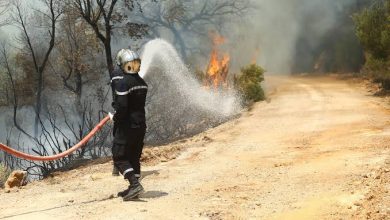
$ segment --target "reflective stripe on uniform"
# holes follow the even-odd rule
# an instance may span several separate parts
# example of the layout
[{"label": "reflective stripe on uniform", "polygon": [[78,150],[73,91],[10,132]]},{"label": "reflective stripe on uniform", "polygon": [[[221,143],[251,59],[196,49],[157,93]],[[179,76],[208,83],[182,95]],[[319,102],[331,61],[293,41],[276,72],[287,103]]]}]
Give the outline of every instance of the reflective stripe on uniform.
[{"label": "reflective stripe on uniform", "polygon": [[134,87],[133,87],[127,91],[123,92],[115,91],[116,94],[121,96],[130,94],[132,91],[143,89],[148,89],[148,87],[146,86],[136,86]]},{"label": "reflective stripe on uniform", "polygon": [[134,171],[134,169],[132,168],[130,168],[128,169],[123,172],[123,176],[124,176],[128,173]]},{"label": "reflective stripe on uniform", "polygon": [[125,78],[122,76],[115,76],[117,77],[113,77],[110,82],[112,83],[114,80],[119,80]]}]

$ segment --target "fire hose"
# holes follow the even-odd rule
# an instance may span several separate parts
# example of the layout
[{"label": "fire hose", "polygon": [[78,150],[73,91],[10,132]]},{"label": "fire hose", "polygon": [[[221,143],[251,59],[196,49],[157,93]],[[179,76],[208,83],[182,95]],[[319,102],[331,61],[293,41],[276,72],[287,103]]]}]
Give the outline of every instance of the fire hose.
[{"label": "fire hose", "polygon": [[104,125],[112,118],[112,114],[111,113],[102,120],[78,143],[72,147],[67,150],[55,155],[47,156],[38,156],[27,154],[23,152],[15,150],[10,147],[0,143],[0,150],[2,150],[10,154],[23,159],[35,161],[52,161],[60,159],[69,155],[75,151],[85,146],[90,139],[100,130],[101,130]]}]

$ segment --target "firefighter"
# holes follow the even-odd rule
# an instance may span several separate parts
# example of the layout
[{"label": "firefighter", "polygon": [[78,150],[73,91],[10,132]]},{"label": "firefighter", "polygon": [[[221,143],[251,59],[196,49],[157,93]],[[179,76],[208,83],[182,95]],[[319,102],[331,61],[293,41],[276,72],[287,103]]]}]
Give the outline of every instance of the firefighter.
[{"label": "firefighter", "polygon": [[113,107],[116,112],[111,117],[114,122],[114,141],[112,151],[114,166],[130,183],[129,187],[124,191],[117,194],[122,197],[125,202],[136,198],[143,192],[143,188],[139,181],[141,174],[140,158],[144,144],[144,139],[146,130],[145,109],[145,104],[148,87],[144,80],[140,77],[138,73],[140,69],[141,59],[137,53],[128,49],[123,49],[118,52],[116,61],[119,68],[114,71],[112,75],[111,84],[113,91]]}]

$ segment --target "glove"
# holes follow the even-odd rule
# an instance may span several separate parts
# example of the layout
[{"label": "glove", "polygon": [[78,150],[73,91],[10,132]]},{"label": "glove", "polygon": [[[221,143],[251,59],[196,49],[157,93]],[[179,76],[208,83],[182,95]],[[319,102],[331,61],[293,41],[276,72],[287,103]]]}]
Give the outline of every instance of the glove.
[{"label": "glove", "polygon": [[114,121],[114,117],[115,113],[113,113],[109,112],[108,114],[110,118],[111,121]]}]

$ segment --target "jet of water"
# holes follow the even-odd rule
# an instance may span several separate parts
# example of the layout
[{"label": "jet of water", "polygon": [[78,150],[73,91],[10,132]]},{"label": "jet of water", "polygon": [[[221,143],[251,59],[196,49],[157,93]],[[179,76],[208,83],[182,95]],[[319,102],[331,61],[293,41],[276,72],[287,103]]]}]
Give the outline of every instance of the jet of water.
[{"label": "jet of water", "polygon": [[[142,55],[142,62],[140,74],[147,82],[156,83],[162,83],[163,80],[169,86],[163,89],[176,91],[175,102],[185,101],[186,102],[196,109],[206,111],[220,117],[227,117],[238,113],[242,107],[240,104],[240,99],[236,92],[231,90],[227,91],[221,91],[217,92],[212,90],[205,89],[189,70],[182,60],[173,46],[165,40],[160,39],[156,39],[148,42],[145,46]],[[179,100],[176,98],[181,98],[184,100]],[[163,102],[170,99],[162,100]],[[158,93],[164,91],[157,91]]]},{"label": "jet of water", "polygon": [[142,61],[140,75],[148,83],[149,87],[146,110],[147,112],[148,133],[147,142],[159,144],[171,141],[181,137],[196,134],[225,121],[240,112],[242,108],[240,99],[236,92],[232,90],[224,91],[214,91],[204,88],[189,70],[180,57],[172,45],[161,39],[156,39],[146,43],[141,57]]}]

